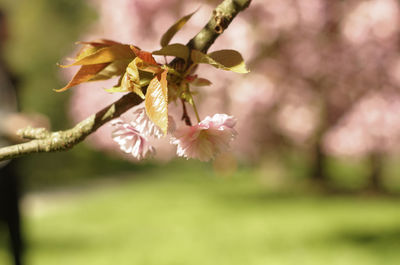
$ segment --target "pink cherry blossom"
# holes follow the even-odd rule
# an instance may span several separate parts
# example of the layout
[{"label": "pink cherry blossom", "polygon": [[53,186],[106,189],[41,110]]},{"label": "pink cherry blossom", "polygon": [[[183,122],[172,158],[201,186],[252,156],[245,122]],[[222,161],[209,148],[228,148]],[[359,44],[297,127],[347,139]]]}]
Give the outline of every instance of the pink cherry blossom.
[{"label": "pink cherry blossom", "polygon": [[[133,122],[131,122],[135,125],[135,129],[139,131],[142,135],[155,137],[155,138],[159,139],[164,135],[160,128],[152,122],[146,113],[146,111],[144,107],[140,106],[132,113],[136,116]],[[172,134],[175,130],[176,126],[174,120],[172,116],[168,116],[168,132],[166,133]]]},{"label": "pink cherry blossom", "polygon": [[164,135],[160,128],[151,121],[147,115],[144,107],[138,107],[134,112],[134,116],[135,114],[136,118],[133,122],[135,125],[135,129],[139,131],[142,135],[148,136],[152,136],[156,138],[160,138]]},{"label": "pink cherry blossom", "polygon": [[236,125],[236,119],[225,114],[216,114],[212,117],[207,116],[203,121],[193,126],[188,126],[177,129],[170,143],[177,145],[177,155],[188,158],[196,158],[202,161],[208,161],[213,158],[219,153],[228,150],[230,142],[234,139],[237,133],[233,127]]},{"label": "pink cherry blossom", "polygon": [[120,149],[126,153],[130,154],[137,159],[140,160],[149,156],[154,155],[155,151],[154,147],[149,144],[148,140],[145,136],[141,135],[139,131],[135,128],[135,124],[131,123],[126,123],[120,119],[112,121],[112,125],[116,127],[112,134],[112,139],[120,145]]}]

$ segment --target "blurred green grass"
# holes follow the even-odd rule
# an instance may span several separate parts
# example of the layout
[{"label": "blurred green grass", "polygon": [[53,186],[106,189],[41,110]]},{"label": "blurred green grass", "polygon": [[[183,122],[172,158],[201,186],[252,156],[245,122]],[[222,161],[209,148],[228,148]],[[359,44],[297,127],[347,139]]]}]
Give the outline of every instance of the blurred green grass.
[{"label": "blurred green grass", "polygon": [[[400,264],[400,215],[398,199],[382,198],[306,195],[299,193],[277,193],[261,185],[255,170],[241,169],[231,177],[216,177],[209,165],[195,162],[175,163],[163,166],[154,166],[136,173],[132,171],[119,182],[79,190],[61,198],[56,195],[44,196],[40,207],[26,216],[26,230],[29,236],[28,265],[67,264],[81,265],[94,264],[147,264],[151,265],[176,264],[230,264],[283,264],[336,264],[345,265]],[[5,253],[0,251],[0,264],[5,264]]]}]

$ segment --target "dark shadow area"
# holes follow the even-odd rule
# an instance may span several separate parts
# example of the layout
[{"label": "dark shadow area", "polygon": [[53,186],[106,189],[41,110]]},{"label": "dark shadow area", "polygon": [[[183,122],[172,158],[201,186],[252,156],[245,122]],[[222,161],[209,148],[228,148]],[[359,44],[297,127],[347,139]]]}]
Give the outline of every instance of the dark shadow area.
[{"label": "dark shadow area", "polygon": [[60,236],[49,238],[38,240],[40,239],[33,240],[28,242],[31,247],[31,251],[35,251],[39,249],[45,249],[46,251],[53,252],[53,251],[74,252],[78,251],[83,248],[87,248],[87,246],[91,244],[84,237],[80,237],[75,234],[70,237]]},{"label": "dark shadow area", "polygon": [[220,192],[218,195],[223,197],[229,201],[252,203],[258,204],[263,203],[269,204],[274,202],[297,201],[330,201],[333,199],[342,199],[347,198],[368,200],[385,199],[400,201],[400,193],[394,192],[375,192],[368,190],[361,190],[357,191],[337,188],[316,189],[299,188],[287,191],[288,190],[278,191],[272,191],[259,189],[255,190],[233,190]]},{"label": "dark shadow area", "polygon": [[231,191],[227,192],[223,192],[219,193],[219,196],[223,197],[223,201],[250,203],[257,205],[264,203],[267,204],[278,202],[293,201],[315,200],[318,196],[317,194],[315,195],[309,193],[303,192],[281,192],[259,191]]},{"label": "dark shadow area", "polygon": [[370,246],[375,248],[380,246],[385,247],[395,248],[399,249],[400,245],[400,227],[393,227],[395,228],[370,231],[368,230],[356,230],[342,231],[334,236],[333,240],[338,243],[342,242],[343,243],[348,243],[361,246]]}]

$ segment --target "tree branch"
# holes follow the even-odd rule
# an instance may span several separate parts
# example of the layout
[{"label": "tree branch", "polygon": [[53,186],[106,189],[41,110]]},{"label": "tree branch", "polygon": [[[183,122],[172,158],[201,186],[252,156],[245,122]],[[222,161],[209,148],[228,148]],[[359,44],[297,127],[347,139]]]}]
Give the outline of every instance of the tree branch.
[{"label": "tree branch", "polygon": [[[61,151],[68,150],[85,139],[89,135],[109,121],[118,117],[125,112],[142,101],[140,97],[133,93],[128,93],[115,102],[95,114],[92,115],[79,123],[71,129],[63,131],[53,132],[49,132],[42,128],[27,128],[18,131],[18,135],[26,139],[33,139],[25,143],[0,148],[0,161],[6,160],[33,153]],[[218,37],[228,26],[237,14],[247,8],[252,0],[224,0],[213,12],[212,17],[203,29],[193,38],[188,42],[187,46],[192,49],[197,49],[205,53]]]}]

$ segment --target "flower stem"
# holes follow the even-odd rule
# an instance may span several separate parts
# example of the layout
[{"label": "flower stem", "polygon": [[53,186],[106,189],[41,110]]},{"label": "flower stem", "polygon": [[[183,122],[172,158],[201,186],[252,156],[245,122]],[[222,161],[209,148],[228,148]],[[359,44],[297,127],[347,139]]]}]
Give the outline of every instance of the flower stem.
[{"label": "flower stem", "polygon": [[186,125],[188,126],[192,126],[192,124],[189,116],[187,112],[187,110],[185,104],[185,100],[181,98],[182,105],[183,109],[182,120],[184,120]]},{"label": "flower stem", "polygon": [[194,111],[198,122],[199,124],[201,120],[200,119],[196,105],[193,99],[192,98],[193,105],[192,103],[193,109]]}]

